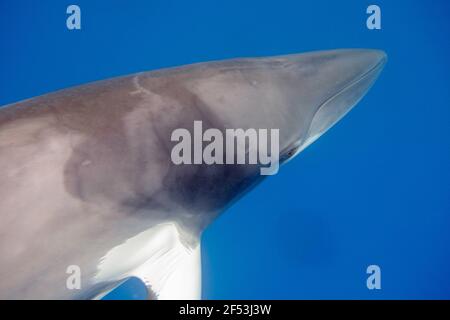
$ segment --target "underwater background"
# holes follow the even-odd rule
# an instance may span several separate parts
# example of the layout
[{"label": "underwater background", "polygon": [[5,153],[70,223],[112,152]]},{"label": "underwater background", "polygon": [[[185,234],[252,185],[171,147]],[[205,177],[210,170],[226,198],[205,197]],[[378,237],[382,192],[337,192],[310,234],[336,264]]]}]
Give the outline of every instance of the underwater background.
[{"label": "underwater background", "polygon": [[[234,205],[205,231],[202,245],[203,299],[450,299],[450,1],[364,0],[266,1],[261,0],[191,1],[154,0],[142,1],[57,0],[53,1],[0,0],[0,106],[78,84],[131,73],[190,63],[239,57],[276,55],[337,48],[374,48],[386,51],[389,60],[379,79],[359,105],[316,142]],[[67,30],[66,25],[66,9],[71,3],[81,7],[81,30]],[[374,3],[381,8],[381,30],[368,30],[366,8]],[[373,263],[381,268],[381,290],[368,290],[366,268]],[[139,284],[134,288],[119,288],[110,298],[140,297]]]}]

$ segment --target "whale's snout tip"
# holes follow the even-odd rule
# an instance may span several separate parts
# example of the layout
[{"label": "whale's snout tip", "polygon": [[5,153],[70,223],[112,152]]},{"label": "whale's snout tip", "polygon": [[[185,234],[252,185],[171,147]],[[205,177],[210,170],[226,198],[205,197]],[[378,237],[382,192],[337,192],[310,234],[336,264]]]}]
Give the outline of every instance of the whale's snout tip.
[{"label": "whale's snout tip", "polygon": [[361,51],[359,54],[363,56],[364,59],[367,59],[367,63],[369,67],[373,66],[373,68],[382,69],[386,63],[387,61],[387,55],[385,51],[376,49],[366,49]]},{"label": "whale's snout tip", "polygon": [[356,50],[356,55],[359,57],[355,59],[359,59],[365,63],[368,70],[362,70],[362,74],[363,73],[374,71],[381,71],[384,67],[387,62],[387,55],[385,51],[376,49],[364,49],[360,50]]},{"label": "whale's snout tip", "polygon": [[353,69],[356,77],[367,73],[376,70],[381,70],[387,62],[387,55],[385,51],[377,49],[348,49],[344,50],[336,50],[337,59],[336,61],[346,67],[346,69],[350,71]]}]

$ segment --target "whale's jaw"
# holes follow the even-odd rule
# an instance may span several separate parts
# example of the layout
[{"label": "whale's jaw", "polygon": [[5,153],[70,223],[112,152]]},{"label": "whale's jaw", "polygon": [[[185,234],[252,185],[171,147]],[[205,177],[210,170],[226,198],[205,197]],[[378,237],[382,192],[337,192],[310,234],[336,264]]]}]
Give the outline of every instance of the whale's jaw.
[{"label": "whale's jaw", "polygon": [[364,96],[377,79],[383,68],[387,60],[387,56],[384,52],[375,50],[360,50],[355,52],[350,52],[349,54],[358,58],[367,60],[366,64],[362,67],[358,65],[354,67],[361,70],[356,75],[354,79],[350,81],[328,99],[324,101],[315,114],[308,131],[307,138],[300,149],[304,149],[316,140],[349,112]]},{"label": "whale's jaw", "polygon": [[315,141],[348,113],[365,95],[377,79],[387,61],[387,57],[385,53],[379,50],[359,49],[354,49],[350,50],[339,50],[319,52],[303,55],[295,55],[289,58],[298,63],[304,59],[312,59],[312,64],[316,70],[324,69],[327,71],[318,71],[318,74],[313,81],[321,84],[322,93],[312,92],[304,94],[301,98],[305,101],[313,101],[309,107],[302,107],[305,109],[311,109],[308,113],[311,119],[307,130],[301,130],[302,134],[298,136],[297,140],[286,148],[290,153],[286,160],[290,160]]}]

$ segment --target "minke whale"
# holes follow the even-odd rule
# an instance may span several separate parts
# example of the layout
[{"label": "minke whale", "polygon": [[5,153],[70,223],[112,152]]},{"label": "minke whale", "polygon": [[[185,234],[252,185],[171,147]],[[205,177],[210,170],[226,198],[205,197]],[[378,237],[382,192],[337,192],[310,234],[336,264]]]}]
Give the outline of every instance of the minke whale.
[{"label": "minke whale", "polygon": [[[227,128],[279,129],[279,163],[285,163],[318,138],[347,113],[366,93],[380,73],[386,61],[385,53],[377,50],[345,49],[270,57],[237,59],[208,62],[124,76],[66,89],[5,106],[0,109],[0,299],[99,299],[130,277],[137,277],[146,284],[149,299],[201,299],[200,234],[218,215],[263,179],[258,164],[174,164],[170,157],[172,147],[171,134],[177,127],[192,130],[194,121],[202,121],[203,129],[216,128],[223,131]],[[68,285],[71,270],[78,270],[79,284],[74,288]]]}]

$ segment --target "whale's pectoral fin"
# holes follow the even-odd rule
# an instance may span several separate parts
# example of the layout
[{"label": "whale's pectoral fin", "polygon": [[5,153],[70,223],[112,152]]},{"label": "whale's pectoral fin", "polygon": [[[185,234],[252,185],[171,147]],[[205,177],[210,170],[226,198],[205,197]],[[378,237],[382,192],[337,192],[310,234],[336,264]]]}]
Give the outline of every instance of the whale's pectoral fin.
[{"label": "whale's pectoral fin", "polygon": [[161,253],[157,259],[152,258],[134,271],[133,276],[140,278],[146,285],[148,292],[148,299],[168,300],[175,299],[179,299],[196,300],[201,298],[201,263],[200,244],[191,249],[184,247],[181,243],[170,250]]},{"label": "whale's pectoral fin", "polygon": [[112,249],[103,259],[99,267],[99,271],[95,280],[99,282],[108,281],[120,281],[116,287],[103,296],[109,296],[117,290],[124,289],[125,279],[132,277],[140,279],[147,289],[147,299],[201,299],[201,277],[200,244],[198,240],[193,243],[184,241],[177,226],[172,223],[165,223],[153,227],[128,240],[124,243]]}]

